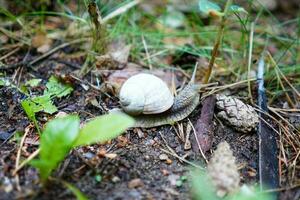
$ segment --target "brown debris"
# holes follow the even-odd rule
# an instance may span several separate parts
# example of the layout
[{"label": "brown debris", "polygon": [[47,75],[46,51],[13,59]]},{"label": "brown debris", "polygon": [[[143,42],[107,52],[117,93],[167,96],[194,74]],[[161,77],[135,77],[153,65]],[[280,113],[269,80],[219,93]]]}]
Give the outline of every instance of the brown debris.
[{"label": "brown debris", "polygon": [[132,189],[135,188],[141,187],[144,186],[144,185],[141,179],[137,178],[136,179],[132,179],[128,184],[128,188]]},{"label": "brown debris", "polygon": [[215,103],[217,98],[213,95],[210,96],[203,100],[202,105],[201,114],[197,121],[195,126],[196,136],[196,141],[193,141],[192,146],[194,151],[197,152],[199,151],[198,141],[201,148],[200,150],[204,153],[208,151],[211,147],[212,146],[213,126],[212,119],[213,119]]},{"label": "brown debris", "polygon": [[[160,78],[171,88],[173,87],[173,81],[175,82],[175,86],[177,87],[179,86],[179,82],[177,76],[182,76],[182,73],[177,72],[175,73],[171,70],[165,70],[159,69],[147,70],[136,64],[132,63],[128,63],[126,67],[125,68],[121,70],[117,70],[114,72],[108,75],[107,82],[113,85],[117,88],[120,88],[123,83],[130,77],[137,74],[142,73],[149,73],[159,77]],[[98,71],[93,73],[98,73],[105,74],[104,71]]]}]

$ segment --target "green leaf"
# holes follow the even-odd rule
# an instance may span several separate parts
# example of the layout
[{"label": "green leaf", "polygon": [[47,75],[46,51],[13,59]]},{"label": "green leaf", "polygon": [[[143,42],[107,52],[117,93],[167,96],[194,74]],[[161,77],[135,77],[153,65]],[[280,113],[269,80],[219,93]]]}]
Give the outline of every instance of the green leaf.
[{"label": "green leaf", "polygon": [[72,191],[74,195],[75,195],[77,200],[88,200],[88,199],[79,189],[72,185],[66,182],[63,182],[66,187],[71,191]]},{"label": "green leaf", "polygon": [[78,116],[73,116],[72,115],[65,117],[61,118],[57,118],[48,123],[47,124],[45,129],[41,137],[40,142],[40,158],[31,162],[31,164],[39,169],[42,181],[45,181],[51,173],[53,169],[55,169],[60,162],[64,159],[71,149],[73,144],[77,137],[79,132],[79,120]]},{"label": "green leaf", "polygon": [[122,133],[127,128],[133,125],[134,121],[132,118],[127,115],[123,114],[116,113],[112,113],[110,114],[104,115],[96,118],[86,124],[80,131],[79,136],[76,141],[74,145],[75,146],[87,145],[90,144],[100,142],[104,142],[110,139],[114,138]]},{"label": "green leaf", "polygon": [[[61,97],[65,96],[69,94],[73,91],[72,87],[69,85],[64,84],[58,81],[58,79],[53,76],[51,76],[46,85],[47,89],[47,90],[44,91],[44,95],[36,97],[26,99],[21,102],[21,104],[26,113],[30,120],[34,121],[36,124],[35,113],[40,112],[42,111],[47,113],[52,114],[57,111],[57,108],[53,103],[51,99],[54,97]],[[33,79],[29,81],[26,84],[33,86],[39,83],[41,79]]]},{"label": "green leaf", "polygon": [[244,8],[237,5],[231,5],[230,7],[230,11],[236,13],[242,13],[240,12],[248,13]]},{"label": "green leaf", "polygon": [[158,18],[159,22],[166,26],[173,28],[178,28],[184,25],[184,23],[185,17],[183,13],[174,9],[168,8],[168,11],[162,16]]},{"label": "green leaf", "polygon": [[46,85],[47,89],[47,90],[44,91],[44,94],[50,94],[51,96],[54,95],[59,98],[65,96],[69,94],[73,91],[73,88],[69,85],[61,83],[58,79],[53,76],[51,76]]},{"label": "green leaf", "polygon": [[50,95],[44,95],[42,96],[35,97],[33,98],[29,98],[21,101],[21,104],[26,113],[29,118],[29,119],[33,120],[35,116],[35,113],[42,111],[46,112],[47,113],[52,114],[57,111],[57,110],[56,106],[52,103]]},{"label": "green leaf", "polygon": [[101,182],[102,178],[103,177],[99,174],[95,176],[96,183],[97,181],[98,183]]},{"label": "green leaf", "polygon": [[6,79],[1,77],[0,80],[0,86],[9,86],[10,84],[10,82]]},{"label": "green leaf", "polygon": [[198,200],[220,200],[220,199],[215,193],[214,187],[209,179],[207,174],[205,172],[198,170],[194,170],[196,171],[193,171],[191,176],[192,178],[192,183],[193,199]]},{"label": "green leaf", "polygon": [[39,83],[43,80],[41,79],[32,79],[28,81],[25,83],[26,86],[35,87],[39,85]]},{"label": "green leaf", "polygon": [[199,8],[200,12],[207,16],[221,16],[225,15],[221,12],[221,9],[219,5],[208,0],[199,0]]},{"label": "green leaf", "polygon": [[271,193],[261,192],[259,188],[254,188],[246,186],[248,185],[243,185],[240,189],[240,191],[232,196],[231,195],[230,200],[268,200],[277,199],[274,197],[270,194]]}]

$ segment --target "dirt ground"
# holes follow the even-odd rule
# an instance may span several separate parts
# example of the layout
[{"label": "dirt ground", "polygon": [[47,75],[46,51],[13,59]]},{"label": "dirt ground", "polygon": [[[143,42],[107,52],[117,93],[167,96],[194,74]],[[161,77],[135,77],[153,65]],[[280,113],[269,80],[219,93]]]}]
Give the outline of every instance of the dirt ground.
[{"label": "dirt ground", "polygon": [[[130,129],[120,136],[107,143],[76,148],[70,153],[53,174],[57,179],[51,179],[47,187],[43,188],[40,183],[38,171],[33,167],[26,165],[15,175],[14,173],[19,146],[22,135],[27,128],[33,130],[28,134],[21,152],[22,161],[38,149],[39,137],[37,132],[21,106],[21,100],[27,98],[16,87],[0,87],[0,200],[21,199],[33,199],[46,200],[59,199],[63,200],[76,198],[58,179],[63,180],[75,186],[90,199],[126,200],[137,199],[192,199],[191,192],[191,163],[197,166],[206,167],[205,160],[201,154],[190,149],[184,149],[185,141],[177,134],[178,126],[182,126],[185,131],[189,119],[194,125],[201,114],[201,103],[190,116],[174,126],[169,125],[148,129]],[[18,53],[3,60],[2,62],[11,67],[0,71],[14,83],[18,84],[34,78],[42,79],[42,86],[35,87],[31,94],[42,94],[46,83],[50,76],[55,75],[65,82],[71,83],[74,90],[69,96],[61,98],[55,98],[54,103],[60,112],[70,114],[74,113],[78,114],[82,122],[105,113],[109,110],[119,106],[117,98],[110,88],[106,89],[107,95],[92,87],[87,90],[88,83],[96,85],[96,74],[90,73],[81,79],[75,79],[70,75],[77,76],[78,71],[84,63],[86,56],[75,55],[80,48],[76,45],[68,45],[32,66],[25,64],[41,55],[34,49],[18,50]],[[220,142],[227,141],[233,151],[240,173],[241,183],[258,185],[258,149],[259,143],[258,136],[255,130],[250,133],[239,133],[214,116],[213,122],[214,127],[212,148],[204,155],[208,160]],[[281,188],[278,192],[279,200],[300,200],[300,187],[288,188],[298,184],[289,180],[292,166],[285,166],[281,159],[279,164],[286,167],[281,172]],[[186,53],[173,60],[173,64],[180,65],[189,64],[194,65],[198,57]],[[51,115],[40,112],[36,116],[40,127],[44,127],[45,123],[54,118],[57,113]],[[246,87],[235,88],[234,95],[244,100],[247,98]],[[218,68],[221,74],[217,81],[222,85],[228,77],[222,75],[222,69]],[[288,157],[289,165],[294,158],[293,153],[288,145],[286,152],[291,153]],[[299,166],[295,163],[295,172],[294,177],[300,177]],[[57,46],[63,42],[54,40],[50,47]],[[177,81],[179,86],[186,83],[180,76]],[[281,108],[284,100],[272,103]],[[253,49],[256,54],[253,58],[254,65],[256,58],[258,49]],[[101,81],[105,81],[105,77],[98,77]],[[13,64],[21,62],[25,62],[17,66]],[[190,134],[190,141],[195,135]],[[278,50],[274,44],[274,52]],[[296,75],[290,79],[298,79]],[[278,125],[273,122],[274,128]]]},{"label": "dirt ground", "polygon": [[[201,155],[190,150],[184,150],[184,143],[178,136],[171,126],[167,125],[159,128],[130,130],[109,144],[84,147],[75,150],[68,156],[55,173],[55,177],[59,177],[73,184],[92,199],[190,199],[189,171],[190,166],[186,163],[162,151],[171,148],[180,156],[192,162],[203,166],[205,162]],[[1,112],[0,119],[1,141],[0,152],[1,164],[0,179],[6,186],[16,188],[18,184],[21,190],[8,193],[2,192],[0,199],[74,199],[74,196],[59,184],[54,182],[50,184],[46,189],[42,190],[38,184],[38,174],[34,168],[27,166],[19,172],[19,183],[17,183],[16,176],[12,176],[18,149],[17,141],[6,139],[13,138],[15,132],[24,130],[30,123],[20,105],[20,100],[25,97],[15,89],[1,88],[0,92]],[[255,132],[247,134],[238,133],[214,118],[214,128],[213,149],[205,155],[209,159],[212,152],[221,141],[227,141],[230,145],[237,160],[243,183],[256,183],[258,179],[258,138]],[[104,111],[88,103],[88,98],[94,97],[102,104],[106,104],[108,108],[116,107],[116,99],[101,98],[98,91],[91,90],[86,93],[79,84],[75,84],[73,93],[68,98],[58,99],[55,103],[63,113],[79,113],[82,121],[100,114]],[[22,78],[30,77],[32,73],[45,80],[52,74],[63,68],[66,74],[73,69],[68,66],[55,65],[50,61],[45,60],[37,70],[24,69]],[[37,149],[36,137],[32,132],[24,150],[27,155]],[[201,104],[189,117],[194,124],[200,114]],[[101,156],[100,149],[106,149],[108,153],[113,153],[117,155],[114,159]],[[43,123],[50,117],[45,114],[39,114],[37,120]],[[296,197],[300,192],[296,190],[291,196]],[[188,120],[183,120],[182,125],[186,126]],[[282,193],[282,199],[289,199]],[[101,180],[97,180],[97,175],[101,175]],[[166,158],[160,158],[163,153]]]}]

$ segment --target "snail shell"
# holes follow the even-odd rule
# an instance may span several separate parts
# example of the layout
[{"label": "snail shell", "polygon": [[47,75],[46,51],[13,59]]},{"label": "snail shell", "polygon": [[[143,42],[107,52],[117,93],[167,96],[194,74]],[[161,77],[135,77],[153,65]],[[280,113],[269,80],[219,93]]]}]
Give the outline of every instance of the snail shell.
[{"label": "snail shell", "polygon": [[174,98],[168,87],[165,82],[164,82],[159,78],[155,76],[150,74],[146,74],[142,73],[143,74],[138,74],[131,77],[122,85],[119,96],[121,105],[124,111],[129,114],[133,115],[146,114],[155,114],[162,113],[172,107],[174,102]]}]

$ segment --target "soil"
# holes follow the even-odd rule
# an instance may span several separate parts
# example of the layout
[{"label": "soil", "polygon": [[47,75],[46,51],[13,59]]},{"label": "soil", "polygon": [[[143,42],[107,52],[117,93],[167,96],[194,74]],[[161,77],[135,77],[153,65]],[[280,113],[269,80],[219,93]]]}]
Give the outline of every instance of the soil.
[{"label": "soil", "polygon": [[[77,187],[91,199],[190,199],[189,171],[191,166],[168,154],[168,160],[161,160],[160,155],[165,154],[161,149],[168,150],[166,144],[170,147],[180,156],[199,165],[203,165],[204,161],[199,153],[195,153],[191,150],[184,150],[184,144],[171,126],[167,125],[159,128],[134,130],[130,130],[109,144],[84,147],[75,150],[68,156],[55,173],[55,177],[61,178]],[[16,177],[11,175],[15,165],[15,159],[18,149],[18,144],[16,140],[5,140],[13,137],[17,130],[22,132],[30,123],[20,105],[20,101],[25,96],[13,88],[0,88],[1,116],[1,123],[0,127],[2,140],[0,149],[1,161],[0,165],[1,169],[0,180],[8,185],[16,186]],[[256,133],[241,134],[222,124],[214,118],[214,134],[212,150],[206,154],[208,159],[218,143],[225,140],[230,144],[239,166],[243,183],[254,183],[258,181],[258,142]],[[73,195],[60,184],[52,181],[43,191],[38,183],[38,173],[33,167],[27,166],[19,172],[19,184],[22,190],[9,193],[2,192],[0,199],[21,199],[33,196],[36,199],[74,199]],[[90,90],[86,92],[79,84],[75,83],[73,92],[69,97],[56,100],[55,103],[60,111],[70,113],[79,113],[82,121],[101,114],[105,111],[88,103],[88,99],[96,98],[100,104],[104,104],[109,108],[117,105],[116,99],[110,99],[100,95],[98,91]],[[22,79],[26,79],[32,73],[38,74],[41,79],[46,80],[54,73],[66,74],[73,70],[68,66],[56,65],[51,61],[46,60],[40,64],[36,71],[24,69]],[[110,159],[98,154],[101,149],[106,149],[108,153],[117,154],[116,158]],[[189,118],[194,124],[200,114],[201,104]],[[38,120],[42,124],[51,117],[45,114],[37,114]],[[26,144],[26,150],[27,154],[36,149],[37,145]],[[180,177],[188,177],[182,184],[176,185]],[[37,133],[33,133],[29,137],[35,138]],[[97,180],[97,175],[101,175],[101,180]],[[186,126],[187,120],[181,122]]]},{"label": "soil", "polygon": [[[205,168],[205,161],[199,152],[184,149],[184,142],[180,139],[173,126],[166,125],[158,128],[146,129],[132,129],[108,143],[77,148],[72,151],[54,173],[53,177],[70,183],[75,186],[90,199],[191,199],[190,171],[191,166],[170,154],[166,154],[163,150],[173,150],[178,156]],[[13,175],[20,139],[26,127],[32,126],[21,106],[20,101],[26,97],[15,88],[0,87],[0,200],[19,199],[37,199],[41,200],[52,199],[76,199],[72,193],[64,187],[62,183],[56,180],[51,180],[45,189],[41,187],[37,170],[29,165],[20,170],[17,176]],[[15,83],[23,83],[33,78],[41,78],[44,86],[51,75],[59,76],[63,81],[70,82],[74,90],[69,96],[54,100],[54,104],[58,107],[60,112],[70,113],[77,113],[80,117],[82,123],[91,118],[105,113],[110,109],[118,106],[118,100],[113,93],[106,95],[91,87],[86,91],[81,84],[89,83],[96,84],[95,76],[90,73],[81,80],[75,80],[69,75],[74,74],[83,64],[85,58],[79,56],[73,59],[66,57],[79,50],[72,46],[64,48],[33,66],[22,65],[6,70],[0,70]],[[241,178],[241,183],[258,184],[258,137],[255,131],[245,134],[237,132],[215,117],[213,121],[214,126],[213,147],[204,155],[209,159],[219,143],[224,140],[229,143],[239,167]],[[28,136],[22,151],[22,161],[38,148],[38,132],[33,130]],[[28,52],[18,52],[18,56],[3,60],[8,65],[23,61],[28,62],[39,55],[33,50]],[[300,200],[300,189],[296,188],[280,192],[279,200]],[[46,122],[54,118],[56,113],[52,115],[40,113],[36,116],[40,127],[44,126]],[[194,125],[201,113],[201,104],[189,117]],[[196,59],[192,56],[184,56],[176,63],[181,64],[194,63]],[[44,87],[40,86],[31,91],[34,94],[42,94]],[[187,118],[181,122],[185,128],[188,123]],[[288,181],[280,186],[284,187],[288,185]],[[243,89],[239,89],[238,93],[243,94]],[[98,106],[94,104],[92,100],[98,102]],[[58,46],[55,42],[52,46]],[[97,77],[102,81],[103,77]],[[113,157],[104,156],[109,154]]]}]

